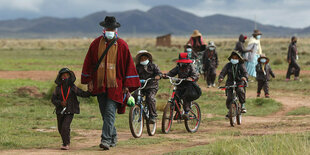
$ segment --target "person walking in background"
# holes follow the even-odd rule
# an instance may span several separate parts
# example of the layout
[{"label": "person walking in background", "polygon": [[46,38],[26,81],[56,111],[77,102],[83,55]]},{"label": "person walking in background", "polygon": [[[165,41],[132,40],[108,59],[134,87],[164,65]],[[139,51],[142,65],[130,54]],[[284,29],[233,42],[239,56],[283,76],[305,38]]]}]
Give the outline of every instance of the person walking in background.
[{"label": "person walking in background", "polygon": [[256,79],[258,83],[257,92],[257,97],[260,97],[261,91],[261,89],[264,89],[266,99],[270,97],[269,92],[269,83],[270,77],[271,75],[274,79],[275,77],[275,76],[269,64],[269,58],[263,55],[261,55],[258,60],[258,64],[256,65],[256,69],[257,75]]},{"label": "person walking in background", "polygon": [[[236,43],[235,50],[236,51],[243,57],[244,57],[245,53],[249,52],[252,50],[248,50],[246,49],[244,43],[245,45],[245,41],[247,38],[247,36],[245,36],[242,34],[240,34],[239,39],[240,40]],[[247,61],[246,59],[243,60]]]},{"label": "person walking in background", "polygon": [[206,50],[203,55],[203,69],[208,88],[213,87],[215,87],[216,71],[217,68],[219,63],[218,61],[218,57],[216,49],[216,47],[213,41],[210,41],[208,44],[208,48],[207,46]]},{"label": "person walking in background", "polygon": [[136,70],[135,65],[126,42],[118,36],[117,29],[120,25],[113,16],[106,16],[104,20],[100,24],[103,28],[103,34],[92,42],[84,61],[81,79],[81,84],[88,84],[88,89],[92,94],[97,96],[97,98],[103,122],[101,140],[99,147],[105,150],[109,150],[110,147],[115,147],[117,143],[117,132],[114,123],[115,119],[116,108],[119,114],[125,113],[126,103],[123,103],[124,95],[135,90],[140,87],[140,83],[139,76]]},{"label": "person walking in background", "polygon": [[194,30],[189,40],[186,44],[190,44],[192,48],[193,52],[192,50],[192,56],[195,56],[196,59],[198,57],[198,53],[205,50],[206,45],[205,44],[203,40],[202,34],[197,30]]},{"label": "person walking in background", "polygon": [[246,69],[249,75],[255,78],[256,76],[256,70],[255,68],[257,64],[257,61],[259,57],[262,53],[262,49],[261,46],[260,41],[262,34],[259,30],[254,30],[254,33],[253,33],[251,38],[250,38],[248,43],[247,50],[251,52],[246,52],[244,55],[244,59],[246,59],[246,64],[245,62]]},{"label": "person walking in background", "polygon": [[298,64],[297,63],[298,58],[297,43],[297,37],[293,36],[291,39],[291,42],[288,49],[287,60],[287,61],[289,64],[289,65],[286,76],[286,81],[288,81],[290,80],[290,76],[292,72],[293,69],[294,71],[294,76],[295,76],[294,80],[299,80],[300,68]]}]

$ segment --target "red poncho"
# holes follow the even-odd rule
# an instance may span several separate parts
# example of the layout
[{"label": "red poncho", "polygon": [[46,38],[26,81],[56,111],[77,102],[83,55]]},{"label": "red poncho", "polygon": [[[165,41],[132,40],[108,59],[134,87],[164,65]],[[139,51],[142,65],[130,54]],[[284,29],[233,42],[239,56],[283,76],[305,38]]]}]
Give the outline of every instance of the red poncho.
[{"label": "red poncho", "polygon": [[[139,77],[136,70],[134,63],[127,44],[125,41],[119,38],[117,41],[118,47],[117,51],[116,72],[117,83],[118,87],[114,88],[106,88],[106,76],[105,79],[104,86],[98,88],[97,83],[97,73],[94,69],[98,61],[98,49],[100,40],[103,36],[100,36],[93,41],[90,46],[87,54],[84,61],[82,73],[81,78],[81,84],[88,84],[88,82],[93,81],[94,87],[92,94],[107,93],[109,98],[114,101],[119,103],[123,103],[123,91],[122,91],[124,87],[128,87],[131,92],[137,89],[140,85]],[[105,45],[108,46],[109,42]],[[104,59],[107,59],[106,55]]]}]

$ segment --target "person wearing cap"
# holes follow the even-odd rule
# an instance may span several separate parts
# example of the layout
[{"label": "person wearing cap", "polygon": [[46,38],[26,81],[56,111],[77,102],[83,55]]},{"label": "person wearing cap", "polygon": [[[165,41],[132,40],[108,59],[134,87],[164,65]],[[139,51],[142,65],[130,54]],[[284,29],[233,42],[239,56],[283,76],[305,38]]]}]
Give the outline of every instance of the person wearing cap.
[{"label": "person wearing cap", "polygon": [[61,147],[61,150],[69,150],[70,140],[70,126],[74,116],[74,114],[78,114],[80,113],[79,102],[77,98],[77,96],[84,97],[90,97],[91,93],[89,92],[84,91],[76,86],[74,83],[76,79],[74,72],[70,70],[67,68],[62,68],[58,73],[55,82],[57,85],[53,93],[51,100],[55,107],[55,111],[57,116],[57,121],[58,131],[61,136],[63,143]]},{"label": "person wearing cap", "polygon": [[243,58],[245,54],[245,53],[249,52],[252,50],[248,50],[246,49],[244,44],[246,39],[247,39],[247,36],[245,36],[242,34],[240,34],[239,39],[239,41],[237,42],[234,50],[238,52]]},{"label": "person wearing cap", "polygon": [[[188,57],[188,53],[180,53],[179,56],[179,60],[175,61],[177,62],[177,66],[175,67],[166,74],[163,74],[164,79],[167,76],[173,77],[177,75],[178,75],[178,78],[186,79],[190,81],[196,82],[199,78],[199,74],[196,72],[195,68],[192,63],[194,62]],[[177,86],[176,94],[183,100],[183,106],[184,112],[183,119],[187,119],[189,118],[189,114],[188,113],[190,110],[191,102],[192,100],[184,97],[189,83],[185,81],[186,82],[182,82],[181,84]]]},{"label": "person wearing cap", "polygon": [[188,42],[186,43],[189,44],[192,46],[193,53],[193,57],[194,55],[197,59],[198,55],[198,52],[204,51],[206,46],[203,40],[202,34],[197,30],[194,30]]},{"label": "person wearing cap", "polygon": [[[100,112],[102,116],[103,122],[100,147],[107,151],[111,147],[116,146],[117,140],[117,132],[114,124],[116,111],[121,114],[125,112],[126,104],[123,102],[125,94],[133,91],[140,87],[140,83],[139,76],[136,70],[135,65],[126,42],[118,36],[117,29],[121,26],[113,16],[106,16],[104,20],[99,24],[103,27],[103,34],[93,41],[90,46],[84,61],[81,79],[81,84],[88,84],[88,89],[92,94],[97,96]],[[105,51],[107,51],[102,60],[99,62],[100,57],[102,57]],[[106,50],[109,46],[110,48]]]},{"label": "person wearing cap", "polygon": [[257,64],[257,60],[260,56],[262,54],[262,50],[261,46],[260,41],[262,34],[259,30],[254,30],[254,31],[251,38],[249,40],[247,48],[250,52],[246,52],[243,56],[243,57],[246,61],[246,68],[249,75],[253,77],[256,77],[256,72],[255,68]]},{"label": "person wearing cap", "polygon": [[[159,81],[162,75],[162,74],[159,68],[156,64],[153,63],[153,58],[150,52],[149,52],[145,50],[140,50],[136,56],[135,60],[136,64],[136,68],[140,79],[144,79],[145,80],[149,78],[154,78],[154,80],[150,80],[145,87],[141,92],[146,98],[146,102],[150,113],[150,123],[155,123],[157,115],[156,108],[156,99],[155,99],[157,92],[159,88],[158,83],[158,79]],[[137,96],[136,92],[134,96]]]},{"label": "person wearing cap", "polygon": [[299,80],[300,68],[300,67],[297,63],[298,58],[297,43],[297,37],[293,36],[291,39],[291,42],[288,49],[287,60],[287,61],[289,64],[288,70],[286,76],[286,81],[288,81],[290,80],[290,76],[292,72],[293,69],[294,71],[294,76],[295,76],[294,80]]},{"label": "person wearing cap", "polygon": [[[227,74],[226,86],[230,86],[235,84],[238,85],[244,85],[248,78],[248,75],[244,65],[244,61],[240,54],[234,51],[233,51],[228,59],[230,62],[225,65],[220,74],[218,80],[219,83],[221,83]],[[230,89],[226,89],[226,93],[227,97],[226,104],[227,109],[231,108],[229,106],[230,104],[233,100],[233,90],[231,89],[235,89],[240,102],[242,106],[242,113],[246,113],[245,103],[246,101],[245,88],[239,87],[238,87]],[[228,117],[228,115],[225,116]]]},{"label": "person wearing cap", "polygon": [[269,85],[270,77],[271,75],[274,79],[275,77],[275,76],[269,64],[269,58],[262,54],[258,59],[258,64],[256,65],[256,69],[257,75],[256,79],[258,83],[257,92],[257,97],[260,97],[261,91],[263,88],[264,90],[266,99],[270,97],[269,92]]},{"label": "person wearing cap", "polygon": [[207,46],[206,50],[203,55],[203,69],[208,88],[213,87],[215,87],[216,71],[217,68],[219,63],[218,60],[218,56],[216,51],[216,47],[213,41],[210,41]]}]

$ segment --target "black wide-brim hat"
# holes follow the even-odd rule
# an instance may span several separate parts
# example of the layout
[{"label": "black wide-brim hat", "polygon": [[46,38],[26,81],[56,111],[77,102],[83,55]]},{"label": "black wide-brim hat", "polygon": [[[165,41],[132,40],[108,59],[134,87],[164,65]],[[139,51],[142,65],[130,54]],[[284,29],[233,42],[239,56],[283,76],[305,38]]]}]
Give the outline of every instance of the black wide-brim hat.
[{"label": "black wide-brim hat", "polygon": [[105,21],[103,21],[99,23],[102,27],[109,28],[117,28],[121,26],[120,23],[117,22],[115,17],[113,16],[106,16],[104,20]]},{"label": "black wide-brim hat", "polygon": [[234,54],[235,55],[239,57],[239,61],[240,63],[244,63],[244,60],[242,56],[237,52],[233,51],[229,57],[228,58],[229,62]]}]

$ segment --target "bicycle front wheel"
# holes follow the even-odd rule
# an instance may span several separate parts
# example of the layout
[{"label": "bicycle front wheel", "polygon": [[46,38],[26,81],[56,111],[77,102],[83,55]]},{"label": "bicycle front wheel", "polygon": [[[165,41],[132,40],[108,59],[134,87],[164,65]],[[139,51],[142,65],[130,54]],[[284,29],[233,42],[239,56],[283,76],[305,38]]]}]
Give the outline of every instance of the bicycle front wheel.
[{"label": "bicycle front wheel", "polygon": [[237,118],[237,110],[236,103],[233,102],[230,106],[229,113],[230,126],[231,125],[233,128],[235,126]]},{"label": "bicycle front wheel", "polygon": [[131,108],[129,115],[129,124],[131,132],[133,136],[133,137],[138,138],[140,138],[142,135],[144,119],[142,115],[141,114],[141,108],[137,105],[135,105],[135,106]]},{"label": "bicycle front wheel", "polygon": [[241,107],[240,103],[238,103],[239,107],[238,105],[237,116],[237,124],[240,125],[241,125],[242,121],[242,118]]},{"label": "bicycle front wheel", "polygon": [[173,119],[173,117],[174,107],[172,107],[172,103],[170,102],[168,102],[165,107],[162,119],[162,132],[166,134],[169,133],[170,130],[172,125]]},{"label": "bicycle front wheel", "polygon": [[193,102],[192,101],[191,108],[191,109],[188,114],[189,114],[189,119],[187,120],[185,120],[185,126],[187,130],[187,131],[192,133],[197,132],[198,129],[201,121],[201,113],[200,108],[198,104],[199,103]]}]

